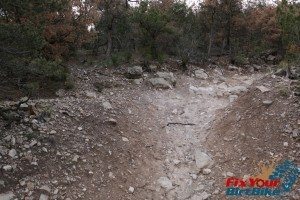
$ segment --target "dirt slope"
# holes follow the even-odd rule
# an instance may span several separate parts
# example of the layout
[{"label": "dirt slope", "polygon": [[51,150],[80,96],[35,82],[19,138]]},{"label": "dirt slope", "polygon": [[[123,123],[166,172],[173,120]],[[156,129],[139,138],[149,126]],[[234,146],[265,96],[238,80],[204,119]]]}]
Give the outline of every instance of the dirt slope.
[{"label": "dirt slope", "polygon": [[[135,84],[116,71],[97,68],[88,68],[74,67],[72,73],[76,81],[76,90],[67,92],[62,90],[57,98],[35,100],[31,101],[39,111],[48,109],[51,115],[45,122],[28,120],[31,124],[15,125],[10,129],[1,128],[1,132],[0,191],[5,196],[13,195],[21,199],[38,199],[45,196],[50,199],[110,199],[114,200],[131,199],[190,199],[194,200],[205,199],[224,199],[223,183],[226,178],[221,174],[230,170],[238,175],[251,173],[256,162],[270,158],[269,150],[274,156],[278,154],[294,157],[299,162],[299,146],[295,149],[295,140],[283,135],[284,126],[288,124],[295,126],[299,112],[297,98],[277,97],[277,90],[273,88],[278,79],[263,79],[263,74],[241,75],[238,71],[224,72],[218,68],[207,70],[209,78],[204,80],[176,73],[177,85],[173,90],[157,90],[150,87],[146,80],[140,85]],[[100,93],[95,90],[94,82],[109,82],[110,88],[106,88]],[[272,90],[263,95],[253,87],[257,84],[264,84]],[[212,160],[204,167],[197,163],[204,153]],[[265,98],[275,101],[268,107],[263,106],[261,100]],[[13,158],[7,154],[13,149],[18,154]],[[239,140],[241,133],[246,138],[243,143]],[[288,142],[289,146],[284,148],[282,140]],[[257,147],[261,149],[257,155],[253,152]],[[251,145],[251,138],[255,138],[255,143]],[[239,167],[241,162],[247,167]],[[292,196],[299,195],[295,190]],[[207,175],[202,173],[205,167]],[[3,168],[11,165],[11,169]],[[241,157],[247,158],[240,162]],[[36,126],[33,130],[32,123]]]}]

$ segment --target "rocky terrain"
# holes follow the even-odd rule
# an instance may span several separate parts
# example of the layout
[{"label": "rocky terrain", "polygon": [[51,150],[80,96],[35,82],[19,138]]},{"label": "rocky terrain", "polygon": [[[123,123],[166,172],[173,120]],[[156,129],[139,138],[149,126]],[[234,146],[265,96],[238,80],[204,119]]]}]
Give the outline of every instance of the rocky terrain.
[{"label": "rocky terrain", "polygon": [[[261,70],[258,66],[247,69],[230,66],[226,68],[210,65],[203,69],[192,67],[188,75],[165,66],[159,67],[151,65],[147,72],[138,66],[119,69],[108,69],[101,67],[72,67],[72,75],[76,84],[74,90],[67,91],[59,90],[56,97],[45,99],[25,99],[20,103],[11,101],[1,102],[2,108],[14,108],[5,111],[1,121],[0,144],[0,200],[21,199],[32,200],[37,199],[41,200],[58,199],[68,200],[79,199],[110,199],[114,200],[129,199],[172,199],[185,200],[226,199],[224,183],[226,177],[235,176],[242,177],[256,172],[258,163],[278,159],[289,159],[300,165],[299,120],[299,97],[292,92],[293,81]],[[299,181],[290,193],[281,199],[300,199]]]}]

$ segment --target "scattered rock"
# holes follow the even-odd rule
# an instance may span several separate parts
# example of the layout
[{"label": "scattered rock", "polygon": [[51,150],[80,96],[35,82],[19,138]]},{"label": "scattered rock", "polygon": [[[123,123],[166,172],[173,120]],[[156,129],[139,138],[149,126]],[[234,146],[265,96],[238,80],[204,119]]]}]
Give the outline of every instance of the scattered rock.
[{"label": "scattered rock", "polygon": [[142,84],[143,80],[142,78],[138,79],[134,79],[133,83],[134,82],[137,86],[138,85]]},{"label": "scattered rock", "polygon": [[49,196],[44,194],[41,194],[39,200],[48,200],[49,198]]},{"label": "scattered rock", "polygon": [[199,170],[202,170],[203,168],[211,166],[213,164],[213,160],[205,153],[200,150],[196,150],[195,153],[195,157],[196,165]]},{"label": "scattered rock", "polygon": [[235,101],[238,97],[238,95],[230,95],[229,98],[229,100],[231,103]]},{"label": "scattered rock", "polygon": [[117,124],[117,120],[113,119],[114,118],[110,118],[105,122],[111,125],[116,126]]},{"label": "scattered rock", "polygon": [[85,91],[85,96],[89,98],[96,98],[97,96],[98,95],[94,92],[90,91]]},{"label": "scattered rock", "polygon": [[50,193],[51,192],[51,188],[47,185],[45,185],[40,188],[40,189]]},{"label": "scattered rock", "polygon": [[299,130],[298,129],[294,129],[292,132],[292,136],[293,138],[297,138],[299,135]]},{"label": "scattered rock", "polygon": [[167,177],[160,177],[157,181],[157,182],[160,186],[168,191],[169,190],[173,188],[173,186],[171,180]]},{"label": "scattered rock", "polygon": [[130,186],[128,190],[130,194],[131,192],[131,194],[134,193],[135,188],[134,190],[134,188]]},{"label": "scattered rock", "polygon": [[11,158],[15,158],[17,155],[17,153],[15,149],[11,149],[11,151],[10,149],[8,154]]},{"label": "scattered rock", "polygon": [[164,79],[168,82],[173,86],[177,85],[176,84],[176,80],[173,73],[171,72],[158,72],[156,73],[159,78],[163,78]]},{"label": "scattered rock", "polygon": [[128,79],[136,79],[141,78],[143,74],[143,70],[142,67],[138,66],[133,66],[135,67],[131,67],[127,69],[127,71],[125,75]]},{"label": "scattered rock", "polygon": [[207,175],[211,173],[211,169],[207,168],[206,168],[202,170],[202,173],[205,175]]},{"label": "scattered rock", "polygon": [[14,196],[13,192],[10,191],[10,192],[0,194],[0,200],[12,200],[13,199],[15,195]]},{"label": "scattered rock", "polygon": [[230,87],[228,90],[229,93],[232,94],[238,94],[242,92],[246,92],[247,90],[248,89],[244,86],[232,86],[234,87]]},{"label": "scattered rock", "polygon": [[276,58],[276,56],[270,55],[267,57],[267,61],[274,61]]},{"label": "scattered rock", "polygon": [[72,160],[74,162],[78,162],[79,156],[77,155],[75,155]]},{"label": "scattered rock", "polygon": [[264,105],[268,106],[272,104],[274,102],[270,100],[264,100],[263,103]]},{"label": "scattered rock", "polygon": [[234,173],[230,172],[226,172],[226,176],[229,177],[233,177],[234,175]]},{"label": "scattered rock", "polygon": [[194,195],[192,198],[191,196],[191,200],[206,200],[212,195],[208,193],[204,191],[205,192],[203,192],[200,194]]},{"label": "scattered rock", "polygon": [[156,65],[149,65],[149,70],[152,72],[156,72],[158,68]]},{"label": "scattered rock", "polygon": [[109,178],[114,179],[116,178],[112,172],[109,172],[109,176],[108,174]]},{"label": "scattered rock", "polygon": [[208,77],[207,73],[202,69],[198,69],[197,71],[196,69],[194,73],[196,78],[203,79],[207,79]]},{"label": "scattered rock", "polygon": [[149,78],[149,82],[153,85],[152,86],[156,88],[167,89],[172,89],[172,87],[169,82],[162,78],[151,78],[150,80]]},{"label": "scattered rock", "polygon": [[108,101],[104,101],[102,104],[102,105],[105,110],[109,110],[113,108],[112,107],[111,105]]},{"label": "scattered rock", "polygon": [[236,70],[237,72],[239,69],[239,68],[233,65],[229,65],[228,68],[229,70],[234,71]]},{"label": "scattered rock", "polygon": [[270,90],[270,89],[262,85],[260,86],[255,87],[258,89],[263,93],[271,91]]},{"label": "scattered rock", "polygon": [[11,171],[12,170],[12,166],[10,165],[5,165],[4,167],[3,165],[3,170],[7,171]]}]

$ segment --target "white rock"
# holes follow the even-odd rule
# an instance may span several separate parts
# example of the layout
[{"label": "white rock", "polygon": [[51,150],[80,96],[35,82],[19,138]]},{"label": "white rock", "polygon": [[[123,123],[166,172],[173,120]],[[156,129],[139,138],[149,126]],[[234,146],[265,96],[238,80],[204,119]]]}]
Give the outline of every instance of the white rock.
[{"label": "white rock", "polygon": [[178,165],[181,161],[177,159],[174,159],[173,162],[175,165]]},{"label": "white rock", "polygon": [[14,197],[13,191],[12,193],[11,191],[9,192],[0,194],[0,200],[12,200]]},{"label": "white rock", "polygon": [[229,98],[229,100],[231,103],[235,101],[238,97],[237,95],[230,95]]},{"label": "white rock", "polygon": [[98,95],[94,92],[90,91],[86,91],[85,93],[86,97],[91,98],[96,98],[97,96]]},{"label": "white rock", "polygon": [[109,172],[109,176],[108,174],[109,178],[113,179],[116,178],[112,172]]},{"label": "white rock", "polygon": [[157,182],[160,186],[168,191],[169,190],[173,188],[173,186],[171,180],[167,177],[160,177],[157,181]]},{"label": "white rock", "polygon": [[270,90],[270,89],[262,85],[260,86],[255,87],[258,89],[263,93],[271,91]]},{"label": "white rock", "polygon": [[130,186],[128,190],[130,194],[131,193],[134,193],[135,188],[134,190],[134,188]]},{"label": "white rock", "polygon": [[268,106],[272,104],[274,102],[270,100],[265,100],[264,99],[263,104]]},{"label": "white rock", "polygon": [[15,158],[17,155],[17,153],[15,149],[11,149],[11,151],[10,149],[8,154],[11,158]]},{"label": "white rock", "polygon": [[207,73],[202,69],[198,69],[197,71],[196,69],[194,73],[196,78],[203,79],[207,79],[208,77]]},{"label": "white rock", "polygon": [[211,166],[213,164],[213,160],[205,153],[200,150],[196,150],[195,153],[195,157],[196,165],[199,170],[203,170],[201,169]]},{"label": "white rock", "polygon": [[156,88],[167,89],[172,89],[172,87],[170,83],[163,78],[151,78],[150,80],[149,78],[149,82],[153,85],[152,86]]},{"label": "white rock", "polygon": [[227,172],[226,175],[228,177],[233,177],[234,175],[235,174],[231,172]]},{"label": "white rock", "polygon": [[109,110],[112,109],[112,106],[108,101],[104,101],[102,104],[102,105],[105,110]]},{"label": "white rock", "polygon": [[51,129],[50,134],[56,134],[58,132],[54,130],[52,130]]},{"label": "white rock", "polygon": [[36,145],[38,143],[36,142],[38,141],[34,140],[28,145],[32,147]]},{"label": "white rock", "polygon": [[9,171],[12,170],[12,166],[10,165],[7,165],[3,166],[3,168],[5,171]]},{"label": "white rock", "polygon": [[204,191],[205,192],[203,192],[200,194],[195,195],[189,200],[207,200],[211,195],[212,194],[208,194],[208,193]]},{"label": "white rock", "polygon": [[46,191],[50,193],[51,192],[51,188],[47,185],[42,186],[40,189]]},{"label": "white rock", "polygon": [[206,168],[202,170],[202,173],[205,175],[207,175],[211,173],[211,169],[207,168]]},{"label": "white rock", "polygon": [[79,156],[77,155],[75,155],[72,160],[74,162],[78,162]]},{"label": "white rock", "polygon": [[49,196],[44,194],[41,194],[39,200],[48,200],[49,198]]},{"label": "white rock", "polygon": [[84,130],[83,129],[83,127],[78,127],[77,129],[80,131]]},{"label": "white rock", "polygon": [[125,142],[129,142],[129,139],[125,137],[122,137],[122,140]]},{"label": "white rock", "polygon": [[134,79],[133,83],[134,82],[137,86],[138,85],[142,84],[143,80],[142,78],[138,79]]},{"label": "white rock", "polygon": [[289,146],[288,142],[284,142],[283,145],[284,147],[288,147]]}]

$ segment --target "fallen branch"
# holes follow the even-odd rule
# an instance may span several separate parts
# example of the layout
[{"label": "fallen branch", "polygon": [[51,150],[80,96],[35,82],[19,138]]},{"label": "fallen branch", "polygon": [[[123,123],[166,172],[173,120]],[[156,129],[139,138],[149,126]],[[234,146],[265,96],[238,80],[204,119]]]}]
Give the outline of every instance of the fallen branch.
[{"label": "fallen branch", "polygon": [[170,122],[165,126],[174,125],[185,125],[192,126],[197,124],[191,123],[186,123],[174,122]]}]

